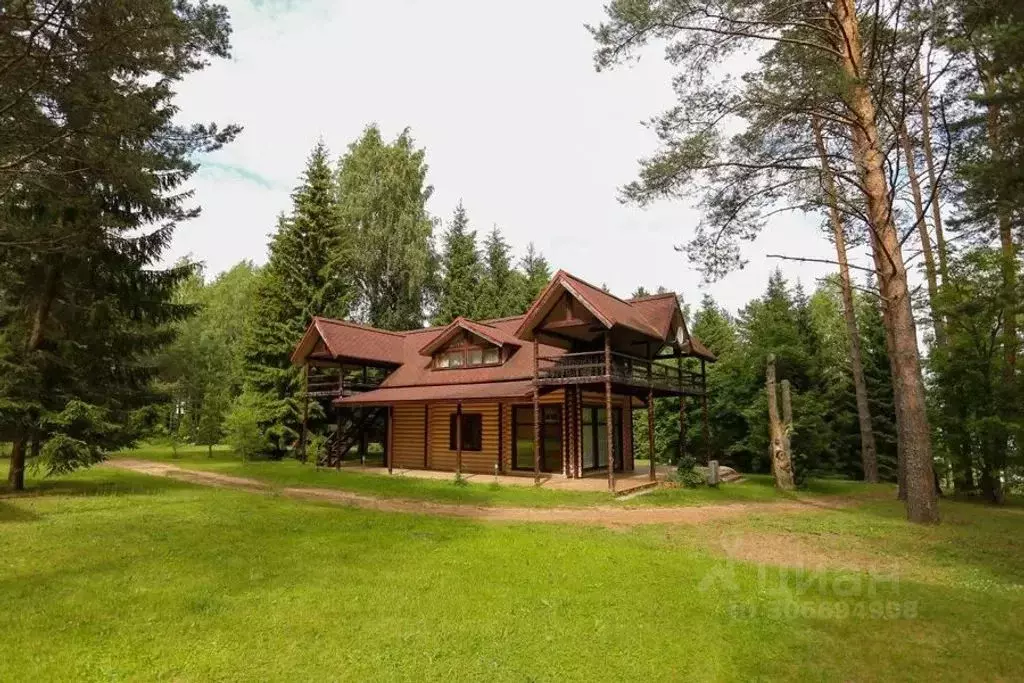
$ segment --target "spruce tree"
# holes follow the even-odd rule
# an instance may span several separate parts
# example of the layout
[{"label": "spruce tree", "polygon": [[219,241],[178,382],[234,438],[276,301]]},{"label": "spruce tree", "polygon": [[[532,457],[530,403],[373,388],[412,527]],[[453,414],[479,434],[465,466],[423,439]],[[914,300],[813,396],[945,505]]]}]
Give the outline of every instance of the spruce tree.
[{"label": "spruce tree", "polygon": [[550,266],[544,255],[537,251],[532,241],[527,246],[526,252],[520,263],[520,267],[525,277],[525,283],[520,304],[520,312],[525,311],[536,298],[552,278],[552,274]]},{"label": "spruce tree", "polygon": [[520,305],[526,285],[526,277],[512,268],[511,249],[496,224],[485,239],[484,248],[485,273],[475,317],[480,320],[511,316],[521,312]]},{"label": "spruce tree", "polygon": [[[0,431],[13,442],[9,484],[22,489],[26,454],[38,453],[46,472],[62,472],[95,462],[135,438],[130,412],[156,400],[149,383],[156,370],[154,355],[174,336],[173,324],[193,311],[172,301],[174,291],[194,270],[188,263],[165,269],[159,266],[176,224],[199,213],[182,187],[199,167],[194,159],[232,140],[239,128],[181,124],[173,90],[181,79],[205,66],[210,57],[227,57],[230,31],[224,6],[186,1],[146,0],[131,3],[98,0],[88,3],[17,3],[17,19],[0,27],[0,60],[24,53],[25,63],[0,63],[4,81],[0,88],[0,167],[5,173],[0,193],[0,311]],[[41,50],[37,38],[49,44]]]},{"label": "spruce tree", "polygon": [[471,317],[476,313],[482,275],[482,265],[476,243],[476,232],[469,230],[469,221],[461,200],[454,212],[452,220],[443,238],[443,248],[440,257],[440,281],[437,305],[432,321],[433,325],[446,325],[458,316]]},{"label": "spruce tree", "polygon": [[319,141],[311,153],[301,182],[292,194],[293,206],[291,215],[279,217],[277,231],[271,238],[269,259],[258,278],[254,308],[243,339],[247,390],[256,395],[263,410],[260,423],[273,456],[281,458],[298,437],[302,411],[300,370],[291,365],[290,355],[313,316],[345,318],[353,297],[353,286],[347,277],[352,241],[349,237],[349,227],[341,222],[333,177],[325,145]]},{"label": "spruce tree", "polygon": [[431,298],[437,262],[432,246],[433,223],[426,209],[426,203],[434,190],[426,181],[425,149],[416,149],[410,132],[407,128],[392,143],[385,143],[378,128],[371,124],[358,140],[351,144],[341,162],[337,176],[342,226],[353,234],[357,245],[351,265],[358,287],[357,314],[366,323],[379,328],[397,330],[421,327]]}]

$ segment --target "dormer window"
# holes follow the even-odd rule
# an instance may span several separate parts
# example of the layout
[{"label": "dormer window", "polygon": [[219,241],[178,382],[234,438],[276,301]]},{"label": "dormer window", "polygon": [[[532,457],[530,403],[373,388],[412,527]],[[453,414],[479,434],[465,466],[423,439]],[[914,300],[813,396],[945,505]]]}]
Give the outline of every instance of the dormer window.
[{"label": "dormer window", "polygon": [[431,357],[431,364],[434,369],[452,369],[495,366],[507,361],[521,343],[502,330],[486,324],[473,322],[459,317],[442,330],[418,352],[422,355]]},{"label": "dormer window", "polygon": [[455,369],[467,367],[478,367],[501,364],[501,353],[499,347],[464,346],[460,348],[451,347],[434,355],[434,368],[439,369]]}]

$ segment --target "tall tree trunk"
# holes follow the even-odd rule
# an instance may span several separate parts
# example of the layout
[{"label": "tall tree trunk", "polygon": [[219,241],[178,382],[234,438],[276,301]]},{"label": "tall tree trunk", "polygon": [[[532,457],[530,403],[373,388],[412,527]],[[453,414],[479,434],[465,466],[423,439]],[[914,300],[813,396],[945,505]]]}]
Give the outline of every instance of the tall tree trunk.
[{"label": "tall tree trunk", "polygon": [[921,106],[922,134],[922,148],[928,177],[932,217],[936,240],[936,249],[938,257],[938,268],[944,284],[948,278],[948,254],[944,234],[943,224],[941,215],[940,194],[934,160],[931,135],[930,84],[926,79],[930,79],[930,70],[921,75],[920,62],[918,62],[918,74],[922,81],[922,88],[920,100]]},{"label": "tall tree trunk", "polygon": [[8,484],[14,490],[19,491],[24,490],[25,446],[25,437],[23,433],[19,433],[15,435],[12,443],[10,455],[10,462],[8,476]]},{"label": "tall tree trunk", "polygon": [[860,435],[862,468],[865,481],[878,483],[877,448],[873,429],[862,359],[861,342],[855,314],[852,284],[845,240],[845,227],[838,206],[838,198],[819,119],[816,115],[811,118],[814,136],[821,162],[823,187],[829,207],[829,211],[840,271],[840,279],[844,318],[848,335],[851,367],[854,385]]},{"label": "tall tree trunk", "polygon": [[779,415],[777,399],[775,358],[772,353],[768,357],[766,376],[766,388],[768,401],[770,448],[770,456],[775,486],[782,490],[791,490],[795,488],[792,466],[786,447],[784,427]]},{"label": "tall tree trunk", "polygon": [[919,178],[917,172],[914,151],[904,122],[899,131],[900,142],[905,156],[908,178],[915,210],[915,218],[922,247],[922,254],[924,259],[929,300],[936,345],[941,347],[945,347],[946,339],[944,321],[938,303],[938,282],[935,261],[932,249],[931,240],[925,218],[925,212]]},{"label": "tall tree trunk", "polygon": [[889,314],[886,320],[891,334],[894,399],[896,404],[897,432],[904,469],[907,515],[909,520],[921,523],[938,522],[938,506],[934,483],[930,428],[926,411],[924,388],[908,282],[898,235],[891,211],[883,155],[876,125],[876,110],[864,78],[861,61],[862,49],[855,3],[851,0],[835,0],[834,16],[843,38],[841,65],[849,81],[845,89],[846,103],[854,119],[851,127],[854,157],[864,190],[869,229],[879,273],[879,288],[885,297]]}]

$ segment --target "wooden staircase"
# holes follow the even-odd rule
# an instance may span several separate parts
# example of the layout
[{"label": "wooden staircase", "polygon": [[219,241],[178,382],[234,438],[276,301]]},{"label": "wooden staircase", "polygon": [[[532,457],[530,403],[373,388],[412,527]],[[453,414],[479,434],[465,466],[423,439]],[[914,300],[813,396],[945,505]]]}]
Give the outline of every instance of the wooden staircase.
[{"label": "wooden staircase", "polygon": [[380,439],[386,433],[387,423],[387,408],[354,408],[346,411],[337,430],[331,433],[326,441],[324,450],[317,465],[323,467],[340,467],[343,460],[362,443]]}]

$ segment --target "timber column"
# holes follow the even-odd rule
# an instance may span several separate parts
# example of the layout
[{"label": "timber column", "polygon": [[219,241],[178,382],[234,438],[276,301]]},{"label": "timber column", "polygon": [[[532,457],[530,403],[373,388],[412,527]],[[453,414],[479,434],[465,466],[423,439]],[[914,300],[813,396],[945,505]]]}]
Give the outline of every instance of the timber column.
[{"label": "timber column", "polygon": [[461,477],[462,469],[462,449],[463,445],[462,434],[462,423],[463,421],[462,402],[458,400],[456,415],[456,471],[457,477]]},{"label": "timber column", "polygon": [[303,404],[302,425],[300,437],[300,447],[301,461],[305,463],[307,455],[307,450],[306,445],[308,437],[308,421],[309,399],[309,365],[307,360],[303,367],[303,392],[304,400]]},{"label": "timber column", "polygon": [[701,396],[702,414],[702,436],[704,448],[704,461],[706,465],[709,462],[710,454],[710,435],[707,396],[706,371],[706,364],[703,358],[701,360],[701,386],[702,392]]},{"label": "timber column", "polygon": [[647,403],[648,425],[649,461],[649,477],[651,481],[656,481],[655,450],[655,439],[654,402],[653,389],[649,387]]},{"label": "timber column", "polygon": [[534,458],[534,465],[535,485],[540,485],[540,459],[541,437],[540,407],[539,400],[539,356],[538,358],[539,346],[535,337],[533,343],[533,396]]},{"label": "timber column", "polygon": [[611,349],[610,332],[605,330],[604,341],[604,358],[606,427],[607,467],[609,491],[614,494],[615,488],[614,461],[614,422],[612,408],[612,378]]},{"label": "timber column", "polygon": [[686,415],[685,396],[683,393],[683,377],[682,356],[677,356],[677,370],[680,394],[679,397],[679,432],[678,459],[680,462],[685,455],[686,437]]}]

